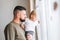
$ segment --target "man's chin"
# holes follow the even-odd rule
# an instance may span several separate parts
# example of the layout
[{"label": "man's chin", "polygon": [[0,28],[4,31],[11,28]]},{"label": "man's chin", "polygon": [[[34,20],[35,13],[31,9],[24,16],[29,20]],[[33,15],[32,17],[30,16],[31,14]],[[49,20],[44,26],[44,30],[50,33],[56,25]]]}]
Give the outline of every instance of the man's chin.
[{"label": "man's chin", "polygon": [[21,22],[25,22],[25,19],[20,19]]}]

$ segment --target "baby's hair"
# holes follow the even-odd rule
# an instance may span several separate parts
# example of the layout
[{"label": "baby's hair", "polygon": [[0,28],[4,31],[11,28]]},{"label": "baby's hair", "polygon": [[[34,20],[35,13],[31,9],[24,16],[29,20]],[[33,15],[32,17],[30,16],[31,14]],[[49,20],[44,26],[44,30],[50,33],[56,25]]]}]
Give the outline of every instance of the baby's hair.
[{"label": "baby's hair", "polygon": [[36,16],[36,11],[34,10],[30,13],[29,18],[31,18],[31,14],[32,15]]}]

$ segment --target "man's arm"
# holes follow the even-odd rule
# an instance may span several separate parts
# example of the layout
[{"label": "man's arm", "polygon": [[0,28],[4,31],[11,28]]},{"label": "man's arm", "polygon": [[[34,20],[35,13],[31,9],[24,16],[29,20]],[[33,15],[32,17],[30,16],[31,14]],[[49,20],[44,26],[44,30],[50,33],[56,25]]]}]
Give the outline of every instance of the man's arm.
[{"label": "man's arm", "polygon": [[6,40],[15,40],[15,27],[14,29],[13,25],[8,25],[7,27],[5,37],[6,35]]}]

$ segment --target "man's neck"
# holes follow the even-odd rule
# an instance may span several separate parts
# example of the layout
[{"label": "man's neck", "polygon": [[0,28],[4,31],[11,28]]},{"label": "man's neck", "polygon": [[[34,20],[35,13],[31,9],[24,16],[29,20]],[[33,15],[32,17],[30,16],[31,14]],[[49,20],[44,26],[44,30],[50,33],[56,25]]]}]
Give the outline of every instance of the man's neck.
[{"label": "man's neck", "polygon": [[15,18],[12,20],[16,23],[20,24],[20,19],[16,18]]}]

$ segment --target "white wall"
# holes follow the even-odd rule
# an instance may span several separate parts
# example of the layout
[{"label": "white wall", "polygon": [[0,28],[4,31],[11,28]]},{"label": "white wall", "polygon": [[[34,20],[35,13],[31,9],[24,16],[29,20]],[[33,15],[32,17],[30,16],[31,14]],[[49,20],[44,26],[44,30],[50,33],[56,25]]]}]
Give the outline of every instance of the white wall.
[{"label": "white wall", "polygon": [[29,1],[27,0],[0,0],[0,40],[5,40],[4,35],[4,29],[7,24],[13,19],[13,10],[16,5],[20,5],[26,7],[27,11],[27,15],[30,11],[28,10],[30,10],[29,5]]}]

